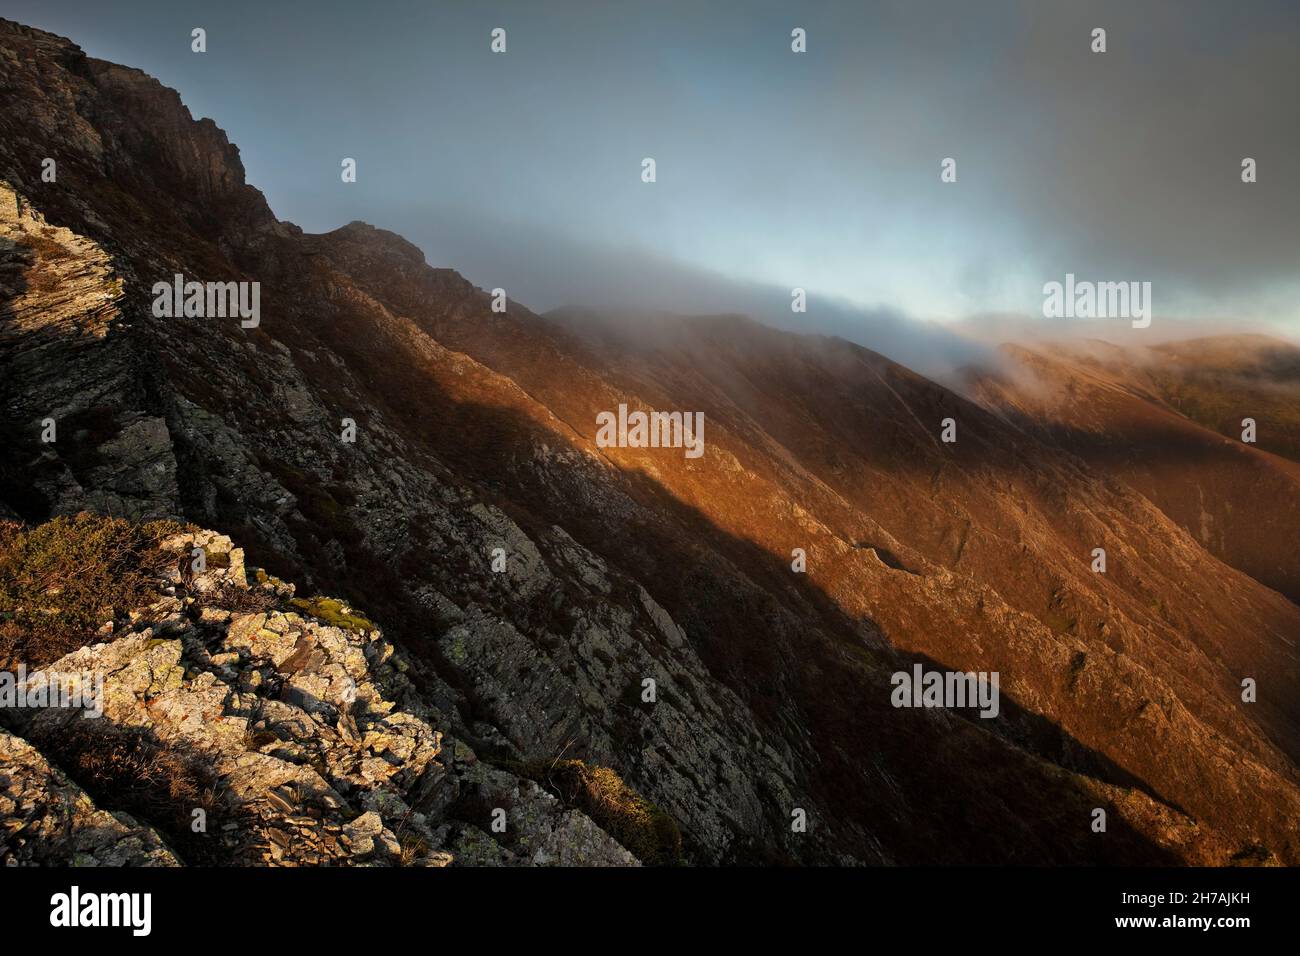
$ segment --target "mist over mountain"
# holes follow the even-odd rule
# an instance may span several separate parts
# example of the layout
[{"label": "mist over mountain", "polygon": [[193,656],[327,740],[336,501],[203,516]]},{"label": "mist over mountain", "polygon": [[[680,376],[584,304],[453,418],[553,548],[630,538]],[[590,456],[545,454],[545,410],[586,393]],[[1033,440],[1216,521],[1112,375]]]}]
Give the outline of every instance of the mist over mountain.
[{"label": "mist over mountain", "polygon": [[[1084,9],[1070,3],[829,0],[796,8],[783,0],[562,1],[554,10],[511,0],[474,4],[387,0],[379,10],[339,0],[302,5],[194,0],[132,0],[124,9],[87,0],[9,0],[8,17],[77,39],[90,55],[136,66],[180,91],[195,115],[212,117],[242,148],[242,160],[278,215],[319,233],[356,219],[386,225],[485,289],[500,287],[539,313],[566,306],[756,315],[815,334],[838,334],[912,366],[915,355],[889,352],[887,336],[856,335],[835,302],[865,315],[947,322],[990,311],[1041,317],[1043,283],[1065,277],[1152,281],[1158,326],[1189,318],[1267,326],[1300,336],[1297,279],[1300,155],[1292,92],[1300,13],[1290,0],[1252,0],[1248,14],[1227,13],[1216,0],[1091,0]],[[789,313],[790,289],[808,290],[808,313]],[[508,53],[490,51],[490,30],[508,27]],[[358,180],[341,188],[339,161],[356,159]],[[207,30],[207,52],[191,52],[190,31]],[[714,294],[700,284],[721,276],[737,287]],[[655,184],[639,179],[646,156],[658,162]],[[807,53],[791,52],[791,30],[806,31]],[[1104,54],[1090,49],[1096,28],[1107,30]],[[1254,183],[1240,180],[1245,157],[1258,166]],[[946,158],[955,160],[955,182],[939,179]],[[744,302],[719,301],[752,287]]]},{"label": "mist over mountain", "polygon": [[792,310],[792,288],[743,280],[681,262],[644,247],[578,240],[518,223],[485,222],[481,216],[456,215],[443,210],[383,209],[382,221],[418,245],[432,261],[456,261],[459,270],[486,289],[505,283],[508,291],[538,311],[590,311],[634,327],[640,315],[649,313],[746,315],[778,328],[841,337],[928,373],[942,376],[971,361],[997,362],[995,345],[887,307],[866,308],[804,288],[804,311]]}]

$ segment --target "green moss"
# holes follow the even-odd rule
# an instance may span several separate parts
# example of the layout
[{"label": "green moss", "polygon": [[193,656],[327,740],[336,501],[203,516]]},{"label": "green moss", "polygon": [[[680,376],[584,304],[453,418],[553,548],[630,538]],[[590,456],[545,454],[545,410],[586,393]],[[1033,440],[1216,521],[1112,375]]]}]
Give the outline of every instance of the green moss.
[{"label": "green moss", "polygon": [[464,663],[468,657],[468,650],[465,642],[463,638],[457,637],[454,641],[448,655],[453,662],[459,665]]},{"label": "green moss", "polygon": [[292,606],[326,624],[356,633],[363,634],[377,630],[376,625],[359,613],[346,610],[342,602],[331,598],[317,596],[309,599],[295,598],[289,602]]},{"label": "green moss", "polygon": [[536,781],[558,796],[567,804],[581,810],[645,865],[673,865],[681,862],[682,836],[676,822],[667,814],[624,783],[615,771],[607,767],[589,766],[581,760],[551,760],[543,759],[509,765],[512,771]]}]

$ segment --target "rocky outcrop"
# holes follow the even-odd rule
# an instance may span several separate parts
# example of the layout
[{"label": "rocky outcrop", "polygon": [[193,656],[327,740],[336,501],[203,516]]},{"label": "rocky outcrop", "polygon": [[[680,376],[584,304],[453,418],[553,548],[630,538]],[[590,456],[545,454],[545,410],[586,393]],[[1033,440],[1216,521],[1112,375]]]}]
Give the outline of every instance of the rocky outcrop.
[{"label": "rocky outcrop", "polygon": [[[454,863],[632,865],[638,861],[592,821],[534,783],[483,764],[464,741],[448,741],[436,727],[440,714],[422,705],[405,673],[409,666],[376,628],[360,627],[344,605],[325,600],[292,604],[293,589],[259,572],[262,585],[246,583],[242,552],[223,536],[202,532],[175,535],[161,546],[177,558],[155,604],[132,610],[121,626],[105,625],[92,644],[43,668],[46,674],[95,674],[103,677],[102,717],[66,707],[7,711],[13,732],[0,737],[0,807],[7,824],[0,855],[17,863],[127,865],[176,864],[189,848],[203,862],[250,864],[445,866]],[[154,760],[147,768],[111,767],[93,782],[108,807],[141,785],[163,790],[164,817],[190,825],[180,848],[172,848],[156,830],[125,812],[104,810],[27,741],[68,762],[72,773],[87,772],[79,739],[88,738],[91,749],[111,752],[122,739],[144,739]],[[174,787],[180,759],[190,760],[205,774],[212,791],[191,793],[192,807]],[[449,810],[472,790],[479,819],[458,819]],[[203,549],[212,568],[197,574],[181,574],[195,547]],[[337,627],[312,616],[313,610],[343,623]],[[499,804],[505,814],[494,831],[492,814]]]},{"label": "rocky outcrop", "polygon": [[[6,437],[11,445],[32,453],[18,471],[12,455],[0,475],[2,486],[21,501],[42,504],[53,512],[88,508],[102,513],[157,516],[178,511],[177,465],[164,419],[121,403],[140,387],[133,384],[135,363],[125,340],[109,337],[110,326],[121,319],[122,280],[115,275],[111,258],[97,243],[50,223],[7,182],[0,181],[0,304],[11,319],[0,326],[0,348],[5,356]],[[52,422],[50,450],[38,449],[33,438]],[[83,452],[63,457],[52,453],[60,437]]]},{"label": "rocky outcrop", "polygon": [[0,830],[0,863],[7,866],[45,865],[116,866],[177,865],[177,860],[157,832],[123,812],[111,813],[99,808],[85,792],[45,759],[34,746],[0,729]]}]

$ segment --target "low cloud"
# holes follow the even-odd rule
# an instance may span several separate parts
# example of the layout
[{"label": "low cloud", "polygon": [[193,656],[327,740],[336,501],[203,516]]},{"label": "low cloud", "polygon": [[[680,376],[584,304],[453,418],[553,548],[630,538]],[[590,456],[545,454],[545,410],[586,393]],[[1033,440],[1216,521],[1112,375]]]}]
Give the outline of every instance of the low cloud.
[{"label": "low cloud", "polygon": [[885,306],[867,309],[806,288],[806,313],[792,311],[792,288],[741,281],[632,246],[612,247],[566,237],[521,225],[493,222],[480,217],[446,211],[393,209],[379,225],[400,233],[423,248],[432,265],[453,267],[482,288],[504,287],[510,297],[538,313],[573,307],[603,314],[612,322],[640,313],[664,312],[682,315],[741,314],[782,330],[838,337],[878,352],[921,373],[939,377],[957,366],[994,358],[988,343]]}]

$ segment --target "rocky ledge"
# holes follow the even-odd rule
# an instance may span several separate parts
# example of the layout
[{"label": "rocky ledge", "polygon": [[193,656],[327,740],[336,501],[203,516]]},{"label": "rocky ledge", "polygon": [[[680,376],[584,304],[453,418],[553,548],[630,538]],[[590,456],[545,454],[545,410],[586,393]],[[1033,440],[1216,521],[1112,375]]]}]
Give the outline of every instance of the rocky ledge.
[{"label": "rocky ledge", "polygon": [[368,619],[336,600],[296,598],[293,586],[244,565],[244,554],[225,535],[188,529],[160,539],[155,601],[107,621],[89,644],[41,668],[46,675],[92,674],[102,678],[101,717],[68,707],[4,708],[0,744],[0,860],[7,865],[178,865],[183,863],[277,865],[637,865],[638,859],[569,800],[522,774],[481,761],[465,742],[448,738],[436,728],[436,713],[421,706],[407,662]]}]

